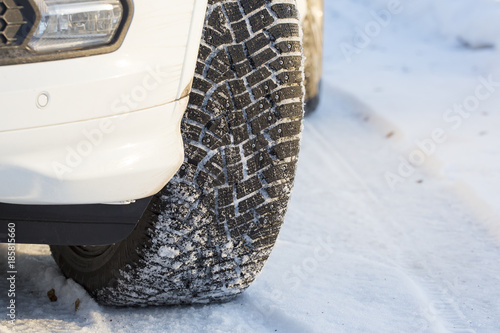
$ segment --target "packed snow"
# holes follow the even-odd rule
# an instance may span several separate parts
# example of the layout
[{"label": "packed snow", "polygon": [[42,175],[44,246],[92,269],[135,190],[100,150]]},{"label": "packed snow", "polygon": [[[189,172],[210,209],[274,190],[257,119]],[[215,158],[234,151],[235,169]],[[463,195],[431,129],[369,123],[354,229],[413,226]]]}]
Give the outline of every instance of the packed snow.
[{"label": "packed snow", "polygon": [[[300,162],[290,209],[275,249],[263,273],[243,295],[226,304],[194,306],[117,309],[98,306],[80,286],[62,275],[51,257],[47,246],[18,245],[16,293],[17,319],[14,327],[4,319],[0,324],[0,332],[257,332],[500,332],[500,196],[496,194],[500,181],[500,46],[500,3],[492,0],[421,0],[417,1],[377,0],[325,0],[325,56],[322,99],[319,109],[306,120]],[[8,275],[4,272],[0,281],[0,307],[7,313]],[[58,300],[52,303],[46,295],[53,288]],[[173,250],[165,248],[160,255],[170,256]],[[0,257],[1,267],[6,267],[6,255]],[[8,248],[1,244],[0,251],[6,253]]]}]

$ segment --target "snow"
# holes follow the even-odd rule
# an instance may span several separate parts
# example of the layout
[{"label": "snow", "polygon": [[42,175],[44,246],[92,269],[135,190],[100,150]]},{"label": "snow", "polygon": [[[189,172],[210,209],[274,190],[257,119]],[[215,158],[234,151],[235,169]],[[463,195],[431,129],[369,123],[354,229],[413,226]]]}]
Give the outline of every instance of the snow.
[{"label": "snow", "polygon": [[180,251],[171,247],[166,246],[162,246],[159,251],[158,255],[161,257],[165,257],[172,258],[176,257],[180,252]]},{"label": "snow", "polygon": [[[376,29],[373,13],[396,8],[391,1],[377,0],[326,0],[325,64],[321,106],[306,122],[296,185],[288,215],[275,249],[263,273],[242,296],[229,303],[201,306],[120,309],[101,307],[77,284],[61,275],[46,246],[18,245],[17,303],[18,319],[15,327],[18,332],[465,332],[500,332],[500,199],[496,192],[500,177],[500,114],[496,109],[500,104],[500,86],[484,84],[485,80],[500,81],[500,55],[497,49],[500,36],[499,2],[488,0],[434,0],[402,1],[388,23],[359,45],[352,41],[366,26]],[[51,303],[46,294],[53,287],[59,299]],[[0,323],[0,332],[11,332],[11,327],[5,320]],[[0,290],[7,290],[6,273],[1,273]],[[7,308],[6,296],[1,296],[0,308]],[[7,266],[5,256],[0,256],[1,267]],[[346,57],[345,46],[351,45],[350,57]],[[174,248],[162,251],[167,257]],[[76,299],[81,303],[75,313]],[[427,155],[420,147],[427,147]]]}]

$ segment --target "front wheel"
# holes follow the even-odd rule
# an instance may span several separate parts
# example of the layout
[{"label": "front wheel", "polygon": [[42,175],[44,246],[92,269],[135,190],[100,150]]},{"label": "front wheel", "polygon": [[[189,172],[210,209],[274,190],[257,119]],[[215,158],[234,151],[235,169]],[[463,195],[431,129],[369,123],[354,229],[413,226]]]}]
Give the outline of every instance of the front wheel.
[{"label": "front wheel", "polygon": [[288,0],[214,0],[209,2],[190,100],[181,125],[185,148],[185,161],[178,173],[152,201],[134,231],[125,240],[113,245],[85,247],[51,246],[53,256],[65,275],[80,283],[102,304],[123,306],[203,303],[228,300],[239,294],[253,282],[271,253],[283,221],[292,189],[298,155],[303,113],[304,79],[301,35],[295,4]]}]

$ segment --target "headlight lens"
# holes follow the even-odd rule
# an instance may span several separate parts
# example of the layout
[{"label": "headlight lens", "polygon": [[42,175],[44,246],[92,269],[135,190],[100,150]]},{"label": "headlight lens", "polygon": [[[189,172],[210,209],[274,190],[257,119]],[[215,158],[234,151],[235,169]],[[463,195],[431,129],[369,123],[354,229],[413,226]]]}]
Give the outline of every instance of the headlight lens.
[{"label": "headlight lens", "polygon": [[130,27],[134,11],[133,0],[0,0],[0,66],[83,57],[113,52],[121,46]]},{"label": "headlight lens", "polygon": [[123,14],[123,8],[120,0],[35,0],[36,4],[39,8],[41,15],[41,19],[36,31],[28,44],[29,48],[37,52],[43,52],[67,50],[107,44],[112,40],[121,22]]}]

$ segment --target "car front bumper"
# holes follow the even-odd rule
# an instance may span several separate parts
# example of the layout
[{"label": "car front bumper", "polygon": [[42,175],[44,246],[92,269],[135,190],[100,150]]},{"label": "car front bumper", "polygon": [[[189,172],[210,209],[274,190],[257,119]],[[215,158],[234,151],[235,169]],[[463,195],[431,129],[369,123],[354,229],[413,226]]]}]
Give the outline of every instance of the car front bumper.
[{"label": "car front bumper", "polygon": [[7,203],[40,204],[80,204],[120,202],[143,198],[158,192],[179,168],[183,160],[183,146],[180,131],[180,123],[188,98],[186,97],[181,100],[145,110],[115,116],[65,124],[4,132],[0,133],[0,142],[9,144],[2,144],[0,175],[0,201]]},{"label": "car front bumper", "polygon": [[75,204],[124,203],[154,195],[168,182],[183,161],[183,150],[180,132],[180,120],[187,104],[191,81],[193,76],[206,8],[207,0],[174,0],[162,1],[145,0],[135,1],[134,14],[128,33],[120,49],[112,53],[82,58],[18,65],[0,66],[0,174],[0,202],[15,204]]}]

